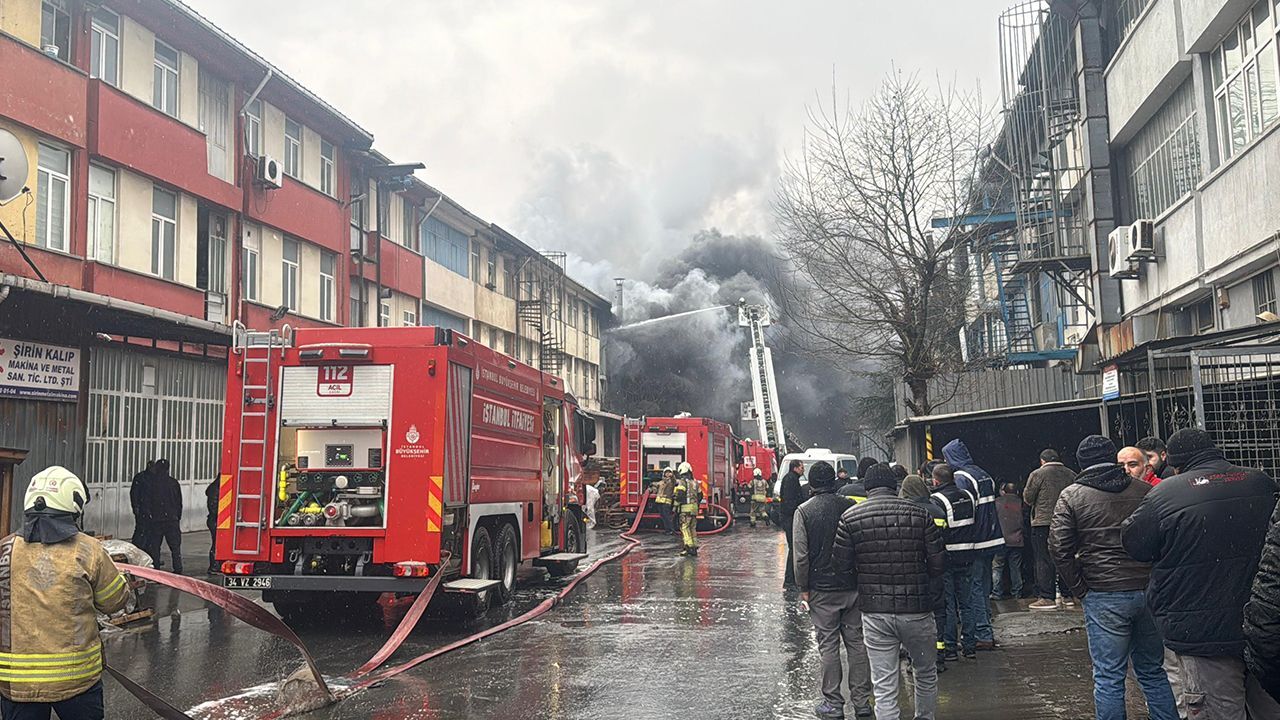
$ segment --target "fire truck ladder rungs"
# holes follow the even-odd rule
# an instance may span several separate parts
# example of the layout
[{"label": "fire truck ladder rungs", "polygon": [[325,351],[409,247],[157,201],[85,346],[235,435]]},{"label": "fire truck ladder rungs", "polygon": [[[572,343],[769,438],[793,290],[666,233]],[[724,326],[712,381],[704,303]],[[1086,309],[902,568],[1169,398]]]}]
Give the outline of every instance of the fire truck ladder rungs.
[{"label": "fire truck ladder rungs", "polygon": [[242,356],[243,395],[239,426],[239,443],[236,467],[232,553],[257,556],[262,550],[262,531],[266,526],[272,477],[268,472],[268,411],[276,405],[271,386],[275,364],[275,351],[289,347],[292,334],[287,326],[283,331],[245,332],[237,335],[237,340],[243,339],[243,344],[234,349]]}]

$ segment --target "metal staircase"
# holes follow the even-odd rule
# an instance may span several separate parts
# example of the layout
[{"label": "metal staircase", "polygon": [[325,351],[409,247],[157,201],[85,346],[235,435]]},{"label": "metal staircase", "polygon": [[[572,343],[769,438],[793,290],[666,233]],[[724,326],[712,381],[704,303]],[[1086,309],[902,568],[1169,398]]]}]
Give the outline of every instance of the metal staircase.
[{"label": "metal staircase", "polygon": [[1014,353],[1031,352],[1036,351],[1034,333],[1035,325],[1030,313],[1030,289],[1027,284],[1035,275],[1015,274],[1010,271],[1018,259],[1018,249],[1006,246],[993,250],[993,257],[996,264],[996,277],[999,284],[999,294],[1002,317],[1005,325],[1006,355]]},{"label": "metal staircase", "polygon": [[544,372],[561,377],[565,364],[564,340],[565,336],[564,293],[564,271],[565,253],[549,252],[538,255],[541,261],[529,268],[527,278],[521,282],[521,298],[516,302],[517,335],[534,340],[539,348],[538,368]]},{"label": "metal staircase", "polygon": [[262,530],[266,527],[273,485],[273,461],[269,454],[272,428],[271,417],[277,401],[274,390],[276,365],[292,342],[292,328],[286,324],[282,329],[263,332],[248,331],[238,320],[233,327],[233,353],[240,356],[239,370],[243,395],[239,415],[239,431],[234,480],[232,553],[240,555],[259,556],[264,551]]}]

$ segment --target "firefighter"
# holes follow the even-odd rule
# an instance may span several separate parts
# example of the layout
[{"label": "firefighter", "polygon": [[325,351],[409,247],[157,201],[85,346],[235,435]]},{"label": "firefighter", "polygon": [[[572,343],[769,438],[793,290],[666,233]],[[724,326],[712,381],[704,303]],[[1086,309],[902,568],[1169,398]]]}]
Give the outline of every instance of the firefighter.
[{"label": "firefighter", "polygon": [[676,484],[674,473],[672,467],[665,467],[662,473],[662,478],[658,486],[655,500],[663,526],[664,534],[675,534],[675,524],[673,500],[674,489]]},{"label": "firefighter", "polygon": [[697,540],[696,529],[700,500],[699,483],[694,479],[691,465],[687,461],[680,464],[674,488],[674,498],[680,517],[679,522],[682,535],[683,546],[680,556],[692,555],[697,556]]},{"label": "firefighter", "polygon": [[760,468],[756,468],[753,472],[751,484],[750,527],[756,527],[758,518],[767,524],[767,504],[770,487]]},{"label": "firefighter", "polygon": [[4,602],[0,603],[0,713],[5,719],[48,718],[53,711],[63,720],[99,720],[105,717],[101,675],[103,666],[102,645],[98,632],[97,612],[112,614],[124,608],[133,595],[128,584],[98,540],[80,533],[77,524],[88,496],[82,481],[64,467],[52,466],[37,474],[29,484],[24,503],[23,530],[0,541],[0,587],[5,590]]}]

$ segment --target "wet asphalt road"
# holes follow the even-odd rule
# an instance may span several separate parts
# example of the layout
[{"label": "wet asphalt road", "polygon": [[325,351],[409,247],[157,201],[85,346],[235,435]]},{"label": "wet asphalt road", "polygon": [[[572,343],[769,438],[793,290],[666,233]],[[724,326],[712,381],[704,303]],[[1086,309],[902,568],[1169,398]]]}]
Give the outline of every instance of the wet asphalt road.
[{"label": "wet asphalt road", "polygon": [[[817,655],[808,618],[780,588],[785,549],[780,531],[742,527],[705,540],[698,559],[678,558],[674,541],[651,533],[642,547],[591,576],[558,608],[528,624],[434,660],[341,703],[306,715],[310,718],[395,718],[399,720],[465,718],[540,718],[592,720],[810,718],[817,699]],[[275,709],[274,685],[299,667],[300,659],[293,647],[189,598],[163,590],[150,597],[161,617],[152,627],[112,635],[107,641],[109,662],[198,718],[260,718]],[[940,678],[939,718],[950,720],[1066,720],[1092,717],[1091,679],[1079,611],[1030,614],[1018,600],[998,603],[997,638],[1004,647],[955,664]],[[380,646],[408,603],[386,606],[383,620],[325,616],[297,629],[327,675],[337,677],[362,664]],[[454,617],[427,617],[392,660],[403,661],[527,610],[561,586],[535,572],[523,572],[521,590],[511,606],[469,621]],[[106,680],[109,718],[145,718],[154,716],[112,680]],[[622,544],[613,532],[599,531],[592,538],[592,554],[606,554]],[[1131,689],[1131,718],[1146,718],[1137,693]]]}]

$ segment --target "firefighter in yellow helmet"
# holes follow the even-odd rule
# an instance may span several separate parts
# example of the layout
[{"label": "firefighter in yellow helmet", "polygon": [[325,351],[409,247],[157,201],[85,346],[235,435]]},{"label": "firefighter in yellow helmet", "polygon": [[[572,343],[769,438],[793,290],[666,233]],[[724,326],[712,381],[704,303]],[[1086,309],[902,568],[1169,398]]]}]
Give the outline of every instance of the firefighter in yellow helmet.
[{"label": "firefighter in yellow helmet", "polygon": [[767,524],[767,508],[768,494],[770,489],[768,481],[765,477],[761,468],[754,468],[750,488],[751,492],[750,507],[750,526],[754,528],[757,524],[757,520],[762,520]]},{"label": "firefighter in yellow helmet", "polygon": [[96,613],[114,613],[124,608],[133,595],[125,579],[98,541],[79,532],[78,523],[88,496],[82,481],[64,467],[52,466],[37,474],[29,484],[24,503],[23,530],[0,541],[0,710],[4,718],[48,717],[51,711],[63,720],[100,720],[105,717],[102,682],[103,658]]},{"label": "firefighter in yellow helmet", "polygon": [[683,548],[680,555],[697,555],[697,537],[696,533],[697,517],[701,498],[699,484],[694,478],[691,465],[687,461],[680,464],[677,471],[676,483],[674,487],[674,501],[679,513],[679,522],[683,543]]}]

